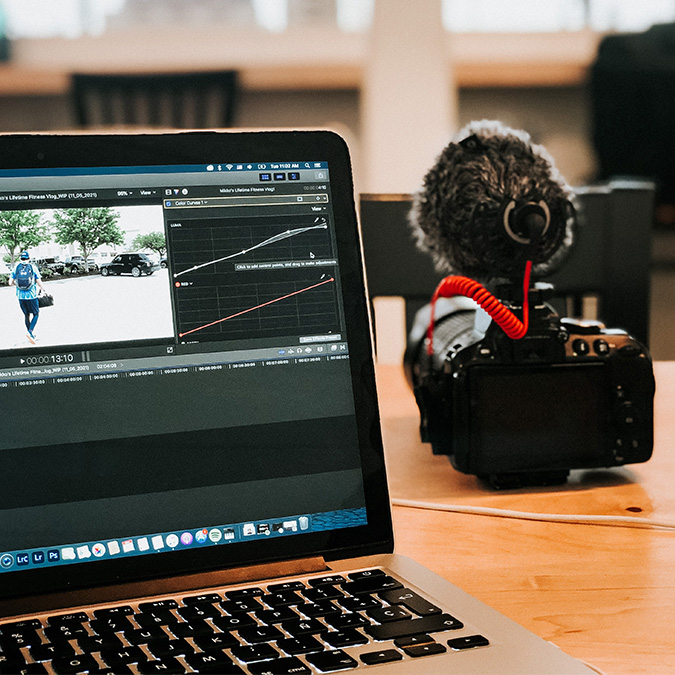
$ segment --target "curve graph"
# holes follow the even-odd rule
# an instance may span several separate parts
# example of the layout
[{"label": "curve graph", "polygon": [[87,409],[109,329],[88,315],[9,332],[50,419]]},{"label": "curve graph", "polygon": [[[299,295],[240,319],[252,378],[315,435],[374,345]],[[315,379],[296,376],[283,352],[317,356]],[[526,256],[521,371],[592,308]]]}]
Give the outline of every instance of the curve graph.
[{"label": "curve graph", "polygon": [[336,264],[327,218],[319,214],[271,214],[222,218],[205,217],[176,222],[176,227],[169,227],[174,313],[178,337],[185,341],[224,340],[246,340],[332,333],[340,333],[341,316],[336,288]]},{"label": "curve graph", "polygon": [[288,299],[298,295],[318,288],[326,284],[333,283],[335,279],[331,277],[312,285],[292,292],[291,292],[277,298],[263,302],[252,307],[246,308],[227,316],[196,327],[178,334],[181,338],[186,336],[212,327],[222,323],[236,318],[248,313]]},{"label": "curve graph", "polygon": [[245,255],[253,251],[276,243],[303,233],[315,230],[327,230],[327,224],[325,222],[313,226],[290,229],[278,233],[256,244],[237,252],[219,258],[195,265],[187,269],[172,275],[176,278],[194,271]]}]

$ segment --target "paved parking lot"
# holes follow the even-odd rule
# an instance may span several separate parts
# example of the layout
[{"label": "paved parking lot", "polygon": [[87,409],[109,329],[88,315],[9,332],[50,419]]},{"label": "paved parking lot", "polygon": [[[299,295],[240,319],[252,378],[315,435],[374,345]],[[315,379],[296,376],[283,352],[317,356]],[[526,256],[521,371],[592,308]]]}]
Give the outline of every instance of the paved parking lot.
[{"label": "paved parking lot", "polygon": [[[170,282],[167,269],[162,269],[149,276],[134,278],[130,276],[113,276],[103,277],[99,274],[79,277],[56,277],[43,283],[45,288],[54,298],[54,305],[41,309],[35,332],[38,339],[38,347],[171,336],[173,332],[170,298]],[[23,316],[16,295],[15,288],[2,286],[0,290],[0,350],[33,345],[27,339]]]}]

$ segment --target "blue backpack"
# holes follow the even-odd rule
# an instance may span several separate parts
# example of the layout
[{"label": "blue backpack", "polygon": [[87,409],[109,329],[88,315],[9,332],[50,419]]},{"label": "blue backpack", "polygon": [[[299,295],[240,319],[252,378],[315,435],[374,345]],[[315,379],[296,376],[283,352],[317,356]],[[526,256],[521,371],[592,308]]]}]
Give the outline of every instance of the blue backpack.
[{"label": "blue backpack", "polygon": [[29,290],[35,282],[35,275],[32,263],[21,263],[17,268],[15,279],[17,287],[22,290]]}]

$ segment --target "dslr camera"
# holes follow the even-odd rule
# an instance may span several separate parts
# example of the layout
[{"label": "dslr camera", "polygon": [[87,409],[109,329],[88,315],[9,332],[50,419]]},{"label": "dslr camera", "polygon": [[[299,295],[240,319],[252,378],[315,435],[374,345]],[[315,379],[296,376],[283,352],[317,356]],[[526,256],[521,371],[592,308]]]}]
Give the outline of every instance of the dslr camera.
[{"label": "dslr camera", "polygon": [[[532,314],[527,335],[518,341],[508,337],[495,322],[488,323],[483,311],[472,306],[463,298],[450,298],[435,318],[433,354],[427,354],[424,348],[429,311],[421,311],[413,327],[405,360],[406,370],[420,410],[422,441],[430,443],[434,454],[448,455],[456,470],[479,476],[499,489],[565,483],[570,470],[614,466],[647,461],[652,455],[654,379],[651,360],[645,346],[622,330],[605,328],[600,324],[559,317],[545,299],[552,287],[539,283],[530,295]],[[509,298],[513,288],[501,288],[500,298]],[[505,304],[518,311],[517,304],[506,299]]]},{"label": "dslr camera", "polygon": [[[566,483],[570,470],[617,466],[649,460],[653,447],[653,400],[655,388],[652,364],[647,348],[624,330],[559,316],[551,304],[553,286],[529,278],[546,276],[558,266],[572,244],[575,222],[572,198],[542,147],[531,145],[526,134],[484,123],[472,127],[464,141],[450,144],[425,179],[424,189],[415,196],[410,220],[420,246],[431,252],[439,267],[470,274],[473,278],[454,275],[442,280],[430,304],[417,313],[403,363],[420,411],[422,441],[430,443],[434,454],[448,455],[456,470],[478,476],[498,489]],[[474,279],[483,277],[485,286]]]}]

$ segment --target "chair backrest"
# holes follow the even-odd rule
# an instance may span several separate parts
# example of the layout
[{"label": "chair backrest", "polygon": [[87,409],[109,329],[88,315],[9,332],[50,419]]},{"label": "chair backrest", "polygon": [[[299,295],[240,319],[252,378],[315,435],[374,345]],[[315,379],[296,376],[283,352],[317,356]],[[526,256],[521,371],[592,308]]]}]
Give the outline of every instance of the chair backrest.
[{"label": "chair backrest", "polygon": [[[601,320],[608,328],[621,328],[648,345],[649,328],[651,241],[655,189],[651,183],[640,181],[616,181],[605,185],[583,187],[575,190],[579,211],[579,225],[576,245],[562,268],[544,280],[554,285],[553,303],[560,315]],[[406,300],[406,329],[410,330],[416,310],[428,302],[442,275],[436,271],[429,255],[419,250],[410,232],[408,219],[411,203],[411,195],[363,194],[360,199],[360,214],[368,287],[371,298],[383,296],[400,296]]]},{"label": "chair backrest", "polygon": [[169,128],[219,128],[232,126],[238,95],[238,81],[236,71],[222,71],[145,74],[103,74],[77,73],[72,76],[72,98],[76,120],[80,127],[131,126]]}]

